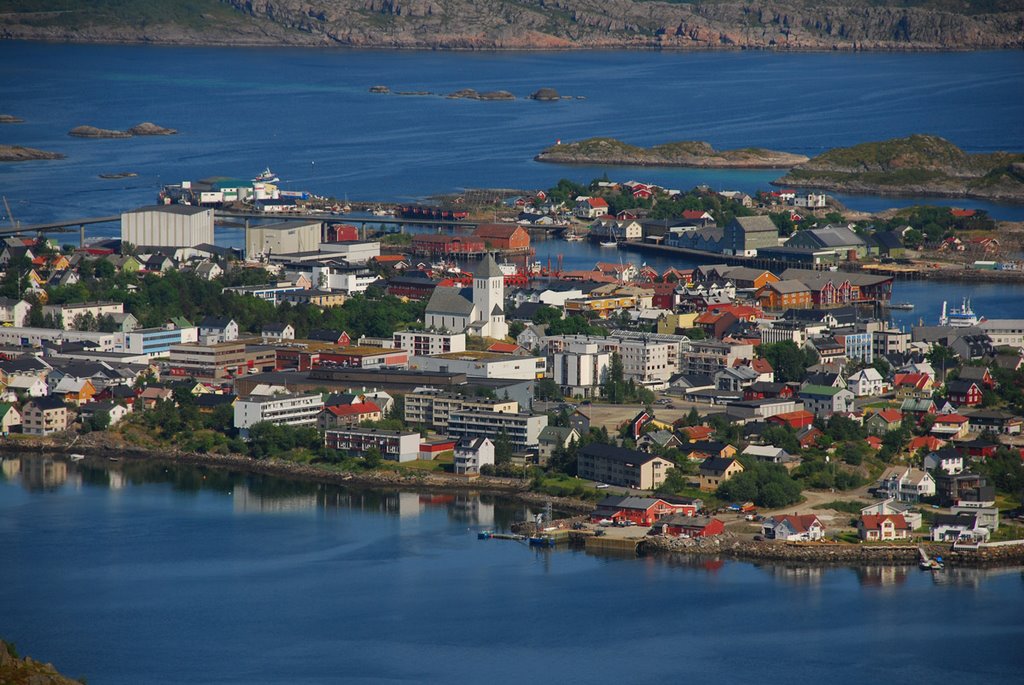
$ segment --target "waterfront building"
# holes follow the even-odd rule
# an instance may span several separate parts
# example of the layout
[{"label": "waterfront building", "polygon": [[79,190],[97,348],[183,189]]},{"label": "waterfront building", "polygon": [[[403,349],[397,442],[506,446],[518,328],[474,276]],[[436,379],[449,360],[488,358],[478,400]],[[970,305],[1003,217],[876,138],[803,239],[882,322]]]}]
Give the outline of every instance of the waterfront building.
[{"label": "waterfront building", "polygon": [[33,399],[26,403],[22,410],[22,432],[29,435],[47,435],[65,430],[69,427],[70,419],[68,410],[62,399],[58,397],[45,396]]},{"label": "waterfront building", "polygon": [[744,256],[756,256],[759,248],[777,247],[779,243],[778,239],[779,233],[778,229],[769,217],[765,215],[736,217],[728,223],[723,232],[722,245],[722,253],[727,255]]},{"label": "waterfront building", "polygon": [[891,467],[884,472],[876,489],[876,496],[887,499],[893,499],[899,502],[918,502],[923,498],[932,496],[936,494],[936,481],[929,472],[909,467]]},{"label": "waterfront building", "polygon": [[323,409],[324,403],[321,394],[297,394],[281,393],[272,395],[252,395],[247,398],[239,398],[234,405],[234,425],[243,439],[247,437],[252,426],[261,422],[267,422],[277,425],[300,426],[316,426],[318,416]]},{"label": "waterfront building", "polygon": [[352,427],[343,429],[325,431],[325,447],[355,455],[365,456],[369,450],[376,448],[384,459],[401,462],[414,461],[419,457],[420,433],[410,431],[394,431],[371,428]]},{"label": "waterfront building", "polygon": [[492,352],[464,351],[431,356],[414,356],[410,361],[410,369],[429,372],[445,372],[462,373],[471,378],[533,380],[544,378],[546,371],[546,359],[542,357],[509,355]]},{"label": "waterfront building", "polygon": [[779,515],[765,519],[762,525],[762,535],[767,539],[789,541],[810,541],[821,540],[824,536],[825,527],[814,514],[802,515]]},{"label": "waterfront building", "polygon": [[122,213],[121,218],[121,241],[137,247],[176,248],[194,248],[201,245],[214,245],[214,209],[179,204],[167,205],[148,206]]},{"label": "waterfront building", "polygon": [[475,438],[462,438],[454,448],[454,472],[458,475],[468,475],[479,474],[481,467],[488,465],[494,466],[495,461],[494,444],[488,437],[477,437]]},{"label": "waterfront building", "polygon": [[431,388],[419,388],[405,395],[404,419],[407,424],[428,426],[442,433],[447,431],[449,418],[453,412],[465,410],[486,413],[519,413],[519,403],[508,399],[496,399],[446,392]]},{"label": "waterfront building", "polygon": [[466,409],[451,412],[448,418],[447,433],[453,437],[462,438],[488,437],[493,439],[504,434],[513,447],[519,451],[538,447],[540,433],[548,422],[548,415],[535,415],[523,412],[490,412]]}]

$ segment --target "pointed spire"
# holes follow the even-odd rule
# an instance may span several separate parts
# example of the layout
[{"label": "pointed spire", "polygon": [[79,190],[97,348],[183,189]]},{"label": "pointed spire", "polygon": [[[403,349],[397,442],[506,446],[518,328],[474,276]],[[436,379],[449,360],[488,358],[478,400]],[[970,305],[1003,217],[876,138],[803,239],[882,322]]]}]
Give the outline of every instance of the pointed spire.
[{"label": "pointed spire", "polygon": [[501,277],[503,278],[504,276],[493,256],[488,253],[483,259],[479,268],[474,273],[474,278],[479,279]]}]

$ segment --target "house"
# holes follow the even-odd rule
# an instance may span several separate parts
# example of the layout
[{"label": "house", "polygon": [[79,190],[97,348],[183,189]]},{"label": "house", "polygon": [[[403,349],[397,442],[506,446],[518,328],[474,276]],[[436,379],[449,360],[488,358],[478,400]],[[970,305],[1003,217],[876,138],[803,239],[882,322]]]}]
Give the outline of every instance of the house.
[{"label": "house", "polygon": [[898,429],[902,426],[903,414],[897,410],[893,409],[884,409],[870,413],[864,420],[864,425],[869,434],[879,436]]},{"label": "house", "polygon": [[538,437],[539,444],[538,453],[541,465],[546,463],[558,448],[566,449],[574,442],[579,442],[581,436],[577,430],[571,427],[567,427],[548,425],[543,428]]},{"label": "house", "polygon": [[672,503],[660,498],[650,498],[630,496],[608,496],[599,502],[596,508],[590,515],[591,521],[596,523],[606,519],[614,522],[629,521],[637,525],[650,526],[663,517],[675,515],[686,517],[696,515],[697,505],[690,503]]},{"label": "house", "polygon": [[963,542],[974,543],[988,541],[990,530],[981,526],[977,515],[972,513],[962,513],[958,514],[934,514],[930,530],[931,541],[944,542]]},{"label": "house", "polygon": [[874,367],[868,367],[850,376],[847,380],[847,389],[851,391],[856,397],[863,397],[880,396],[884,390],[884,381],[880,373]]},{"label": "house", "polygon": [[294,328],[291,324],[275,322],[264,324],[261,329],[261,337],[266,341],[271,341],[294,340],[295,336]]},{"label": "house", "polygon": [[859,538],[865,541],[884,541],[906,539],[910,537],[911,530],[910,526],[903,516],[899,514],[889,514],[887,515],[863,515],[859,518],[857,526]]},{"label": "house", "polygon": [[699,486],[701,491],[712,491],[717,489],[720,485],[743,471],[744,467],[737,459],[712,456],[704,460],[699,466]]},{"label": "house", "polygon": [[1008,435],[1016,435],[1021,433],[1024,421],[1021,417],[1009,412],[998,410],[981,409],[971,411],[968,415],[972,428],[980,431],[989,430]]},{"label": "house", "polygon": [[127,416],[132,411],[130,407],[123,404],[117,403],[110,401],[94,402],[83,406],[79,412],[79,418],[83,420],[90,419],[100,412],[106,412],[109,419],[109,425],[114,426]]},{"label": "house", "polygon": [[975,406],[982,403],[983,390],[977,382],[970,380],[959,379],[948,381],[946,385],[947,389],[947,398],[956,405]]},{"label": "house", "polygon": [[23,433],[31,435],[47,435],[66,430],[69,425],[69,414],[66,406],[60,398],[47,396],[33,399],[24,405],[22,412]]},{"label": "house", "polygon": [[595,219],[608,214],[609,208],[607,201],[599,197],[581,197],[576,200],[575,213],[577,217],[587,219]]},{"label": "house", "polygon": [[516,343],[521,347],[527,350],[539,349],[541,345],[542,339],[546,336],[547,324],[531,324],[526,326],[520,334],[516,338]]},{"label": "house", "polygon": [[467,438],[460,439],[455,448],[454,455],[454,472],[458,475],[470,475],[479,474],[482,467],[488,465],[493,466],[495,462],[495,450],[493,442],[485,437]]},{"label": "house", "polygon": [[383,412],[377,404],[371,401],[360,401],[355,403],[338,404],[327,406],[317,415],[317,426],[322,430],[332,430],[342,427],[358,425],[365,421],[380,421],[383,417]]},{"label": "house", "polygon": [[8,378],[5,396],[17,399],[22,396],[33,397],[42,397],[49,394],[49,389],[46,382],[41,377],[30,375],[18,375]]},{"label": "house", "polygon": [[211,344],[234,341],[238,339],[239,329],[238,324],[232,319],[228,317],[221,317],[207,316],[199,323],[199,341],[204,344]]},{"label": "house", "polygon": [[644,490],[652,490],[662,485],[670,469],[675,466],[672,462],[661,457],[634,450],[630,450],[600,443],[592,443],[579,450],[577,461],[577,469],[579,477],[614,485],[637,488]]},{"label": "house", "polygon": [[799,411],[788,412],[768,417],[767,421],[798,430],[811,426],[815,418],[814,414],[806,410],[797,410]]},{"label": "house", "polygon": [[911,453],[915,453],[919,450],[924,450],[928,452],[933,452],[937,451],[946,445],[946,441],[940,439],[933,436],[916,436],[911,439],[907,449]]},{"label": "house", "polygon": [[51,394],[61,398],[66,402],[77,406],[91,401],[96,393],[96,388],[89,379],[73,378],[69,376],[64,376],[55,386]]},{"label": "house", "polygon": [[799,457],[790,454],[785,450],[781,448],[768,445],[748,445],[741,454],[751,457],[760,462],[781,465],[792,468],[798,465],[800,461]]},{"label": "house", "polygon": [[661,519],[662,533],[668,536],[688,538],[700,538],[718,535],[724,532],[724,522],[716,518],[700,516],[673,515]]},{"label": "house", "polygon": [[809,425],[796,431],[796,437],[801,449],[816,446],[819,439],[825,434],[813,425]]},{"label": "house", "polygon": [[958,414],[937,415],[931,430],[931,434],[944,439],[953,440],[966,437],[970,429],[970,420],[965,416]]},{"label": "house", "polygon": [[645,432],[637,441],[637,445],[638,449],[649,452],[654,451],[656,452],[668,449],[677,448],[683,444],[674,433],[668,430],[662,429]]},{"label": "house", "polygon": [[[474,238],[485,241],[485,245],[491,249],[507,251],[524,251],[530,249],[530,234],[524,227],[514,224],[480,224],[473,234]],[[474,274],[478,279],[480,276]]]},{"label": "house", "polygon": [[819,418],[827,418],[836,413],[851,413],[854,408],[854,394],[845,388],[839,388],[816,385],[806,385],[800,389],[799,398],[803,401],[805,408]]},{"label": "house", "polygon": [[948,474],[953,475],[963,472],[964,468],[964,457],[960,451],[954,448],[946,448],[935,451],[932,451],[924,457],[923,464],[924,468],[929,471],[941,471]]},{"label": "house", "polygon": [[581,436],[588,435],[590,430],[590,420],[588,416],[579,410],[577,408],[569,417],[569,425],[577,431]]},{"label": "house", "polygon": [[762,535],[768,540],[797,541],[814,541],[823,539],[825,529],[818,517],[812,514],[802,515],[775,515],[762,522]]},{"label": "house", "polygon": [[22,417],[20,412],[10,403],[0,403],[0,435],[5,436],[9,435],[13,429],[22,427]]},{"label": "house", "polygon": [[890,467],[882,475],[875,492],[876,497],[895,500],[901,502],[918,502],[923,498],[934,496],[936,492],[936,482],[930,473],[919,469],[908,467]]},{"label": "house", "polygon": [[921,373],[897,373],[894,378],[894,386],[896,390],[896,398],[900,400],[907,399],[931,399],[934,387],[934,383],[931,376]]},{"label": "house", "polygon": [[915,530],[921,527],[923,523],[923,516],[919,511],[915,511],[910,503],[901,503],[891,499],[887,499],[861,508],[860,513],[861,516],[877,515],[898,515],[903,516],[911,531]]},{"label": "house", "polygon": [[139,399],[142,403],[144,409],[152,409],[158,402],[165,401],[173,401],[173,391],[169,388],[154,386],[151,385],[145,388],[139,395]]}]

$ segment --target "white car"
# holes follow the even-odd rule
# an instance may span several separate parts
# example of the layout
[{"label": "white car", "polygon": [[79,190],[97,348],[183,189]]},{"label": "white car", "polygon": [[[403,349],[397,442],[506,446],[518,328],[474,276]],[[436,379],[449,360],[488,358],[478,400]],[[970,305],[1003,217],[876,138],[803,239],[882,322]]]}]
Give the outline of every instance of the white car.
[{"label": "white car", "polygon": [[610,487],[608,484],[604,483],[596,483],[595,486],[598,489],[606,489]]}]

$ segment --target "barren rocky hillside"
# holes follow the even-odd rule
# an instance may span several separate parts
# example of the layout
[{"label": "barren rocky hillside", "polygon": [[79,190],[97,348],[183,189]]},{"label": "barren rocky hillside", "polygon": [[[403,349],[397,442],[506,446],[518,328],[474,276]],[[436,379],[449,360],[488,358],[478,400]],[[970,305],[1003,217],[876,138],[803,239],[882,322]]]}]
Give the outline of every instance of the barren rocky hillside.
[{"label": "barren rocky hillside", "polygon": [[888,49],[975,49],[1024,47],[1024,0],[813,0],[785,0],[778,2],[603,0],[184,0],[168,4],[153,0],[102,0],[79,6],[58,0],[0,0],[0,37],[54,40],[230,44],[280,44],[407,48],[486,49],[657,48]]}]

